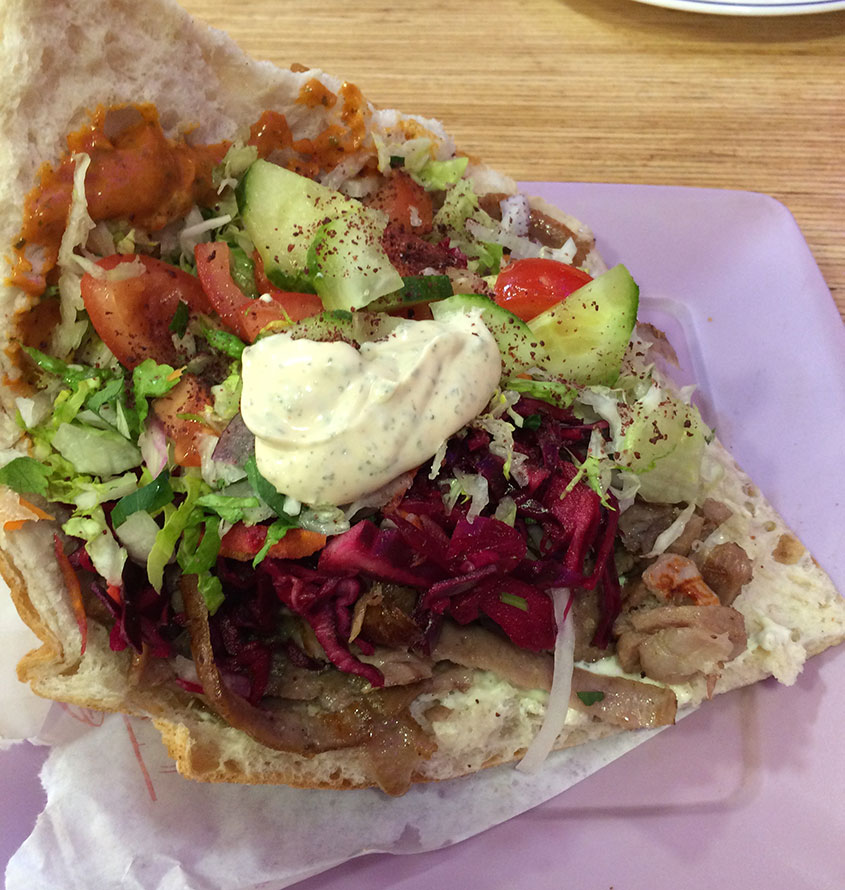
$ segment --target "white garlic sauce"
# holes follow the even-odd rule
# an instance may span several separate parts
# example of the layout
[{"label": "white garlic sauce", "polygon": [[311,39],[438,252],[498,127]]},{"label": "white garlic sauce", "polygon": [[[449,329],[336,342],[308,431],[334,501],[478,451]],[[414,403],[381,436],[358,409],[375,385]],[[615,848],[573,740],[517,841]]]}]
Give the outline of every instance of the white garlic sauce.
[{"label": "white garlic sauce", "polygon": [[256,437],[256,460],[259,471],[278,491],[307,504],[343,505],[375,490],[432,457],[443,441],[484,410],[499,384],[502,362],[496,342],[478,315],[458,314],[440,321],[403,321],[387,338],[355,347],[343,342],[317,342],[280,333],[262,339],[244,350],[241,410],[245,424]]}]

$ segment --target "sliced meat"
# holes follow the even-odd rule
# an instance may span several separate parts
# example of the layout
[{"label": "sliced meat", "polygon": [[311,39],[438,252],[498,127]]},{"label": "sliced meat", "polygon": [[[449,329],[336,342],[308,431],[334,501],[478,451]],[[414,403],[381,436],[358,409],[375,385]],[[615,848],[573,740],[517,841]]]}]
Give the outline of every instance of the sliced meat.
[{"label": "sliced meat", "polygon": [[641,555],[651,552],[659,535],[667,529],[675,519],[677,511],[671,504],[653,504],[637,499],[619,516],[618,528],[623,547],[630,553]]},{"label": "sliced meat", "polygon": [[182,577],[180,585],[191,638],[191,648],[198,677],[210,707],[230,725],[243,731],[258,741],[274,749],[306,754],[355,746],[368,738],[368,721],[362,713],[312,715],[303,706],[293,702],[279,703],[272,709],[256,707],[230,689],[224,682],[221,672],[215,662],[212,646],[206,605],[197,587],[196,576],[187,575]]},{"label": "sliced meat", "polygon": [[376,726],[364,747],[367,757],[370,762],[374,779],[383,792],[393,796],[400,796],[407,792],[410,786],[412,777],[421,760],[431,757],[437,747],[433,737],[426,733],[408,712],[402,712],[389,726],[383,721]]},{"label": "sliced meat", "polygon": [[719,605],[719,598],[706,584],[694,562],[686,557],[675,554],[663,554],[643,572],[642,579],[648,589],[664,602],[675,602],[680,604],[691,602],[697,605]]},{"label": "sliced meat", "polygon": [[360,660],[378,668],[384,678],[384,685],[388,687],[412,684],[431,677],[433,668],[433,661],[429,658],[424,658],[402,649],[394,649],[379,647],[370,655],[361,655]]},{"label": "sliced meat", "polygon": [[[619,677],[593,674],[578,667],[574,669],[570,706],[617,726],[628,728],[651,727],[674,723],[677,704],[676,698],[672,690]],[[440,640],[432,653],[435,658],[447,658],[461,664],[483,670],[491,670],[520,688],[550,690],[553,672],[553,655],[545,653],[532,653],[517,649],[512,643],[478,626],[460,627],[446,623]],[[603,692],[602,701],[589,706],[577,696],[577,692]]]},{"label": "sliced meat", "polygon": [[481,670],[492,671],[515,686],[526,689],[551,689],[553,669],[553,658],[550,654],[519,649],[503,637],[477,625],[459,626],[446,620],[443,625],[437,643],[432,649],[432,658],[436,661],[448,660],[456,664]]},{"label": "sliced meat", "polygon": [[680,535],[666,548],[666,552],[685,556],[689,555],[695,543],[701,539],[705,529],[706,521],[703,517],[695,513],[689,518]]},{"label": "sliced meat", "polygon": [[[640,682],[621,677],[596,674],[576,667],[573,673],[570,707],[598,718],[605,722],[627,729],[655,727],[674,724],[677,710],[677,699],[673,691],[664,687]],[[601,693],[601,698],[589,704],[577,694]]]},{"label": "sliced meat", "polygon": [[[530,219],[528,236],[533,242],[552,248],[560,248],[571,238],[576,246],[576,252],[572,261],[574,265],[581,265],[594,245],[593,239],[575,232],[559,220],[533,207],[530,211]],[[479,196],[479,205],[487,214],[498,221],[502,219],[501,201],[509,197],[506,193],[489,193]]]},{"label": "sliced meat", "polygon": [[[363,638],[376,645],[407,649],[421,643],[423,636],[423,631],[412,618],[412,613],[416,605],[417,593],[411,588],[385,583],[376,583],[359,603],[363,602],[365,606],[360,616],[360,633]],[[356,604],[356,616],[358,613],[358,604]]]},{"label": "sliced meat", "polygon": [[271,697],[296,701],[315,701],[319,699],[331,702],[330,710],[338,710],[352,702],[355,692],[345,675],[327,666],[317,670],[297,666],[283,659],[274,659],[266,691],[266,695]]},{"label": "sliced meat", "polygon": [[[438,666],[431,678],[421,685],[421,691],[414,691],[403,698],[403,688],[385,691],[394,698],[387,702],[388,707],[381,722],[375,724],[371,735],[363,747],[372,768],[374,778],[381,789],[390,795],[402,795],[408,790],[411,780],[421,761],[431,756],[436,749],[436,743],[411,716],[407,708],[418,694],[444,692],[454,689],[466,690],[472,683],[472,673],[458,667]],[[385,700],[384,689],[378,692]]]},{"label": "sliced meat", "polygon": [[650,678],[671,684],[687,682],[697,677],[717,675],[725,663],[734,659],[746,649],[747,639],[743,615],[730,607],[719,605],[665,605],[622,614],[613,631],[617,634],[617,654],[624,670],[630,673],[643,673]]},{"label": "sliced meat", "polygon": [[700,509],[702,514],[714,529],[729,519],[733,514],[732,509],[722,502],[708,497],[703,503]]},{"label": "sliced meat", "polygon": [[705,582],[716,594],[723,605],[730,605],[740,592],[743,586],[752,580],[753,573],[751,561],[743,548],[734,542],[727,542],[715,546],[707,556],[701,567],[701,575]]},{"label": "sliced meat", "polygon": [[776,546],[772,553],[773,559],[779,563],[789,565],[796,564],[802,557],[805,549],[802,543],[795,537],[792,534],[784,533],[779,538]]},{"label": "sliced meat", "polygon": [[[377,777],[384,770],[387,793],[399,793],[395,771],[380,762],[378,752],[389,747],[386,740],[391,737],[397,750],[405,750],[412,743],[419,757],[431,755],[433,741],[423,743],[418,733],[411,728],[408,706],[418,695],[430,690],[426,683],[370,691],[366,695],[360,694],[350,704],[346,694],[337,695],[339,690],[321,690],[320,710],[315,709],[313,702],[265,698],[261,707],[254,706],[227,686],[214,660],[206,605],[197,588],[195,575],[182,576],[180,585],[191,636],[191,648],[198,676],[209,706],[230,725],[243,731],[267,747],[307,755],[327,751],[375,744],[373,759],[378,762]],[[358,678],[326,672],[326,680],[331,684],[336,676],[363,694],[364,683]],[[340,710],[329,710],[333,700],[344,703]],[[405,788],[410,780],[408,772]]]},{"label": "sliced meat", "polygon": [[570,615],[575,631],[575,640],[574,661],[594,662],[610,654],[612,650],[600,648],[592,644],[601,619],[601,613],[598,589],[592,590],[579,590],[574,597]]}]

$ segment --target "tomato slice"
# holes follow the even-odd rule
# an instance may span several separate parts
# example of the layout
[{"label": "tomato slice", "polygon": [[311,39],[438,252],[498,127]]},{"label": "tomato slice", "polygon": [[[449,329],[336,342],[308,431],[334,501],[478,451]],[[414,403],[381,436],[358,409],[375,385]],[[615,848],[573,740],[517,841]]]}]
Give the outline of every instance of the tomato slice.
[{"label": "tomato slice", "polygon": [[396,170],[373,195],[364,201],[367,205],[385,212],[392,223],[399,225],[403,230],[421,235],[432,231],[434,211],[431,197],[425,189],[404,172]]},{"label": "tomato slice", "polygon": [[267,278],[261,256],[256,249],[253,254],[255,283],[261,294],[269,294],[275,302],[282,306],[291,321],[298,321],[304,318],[321,313],[324,307],[318,294],[285,291],[278,288]]},{"label": "tomato slice", "polygon": [[[231,276],[229,246],[224,242],[199,243],[195,248],[198,276],[203,288],[213,308],[226,326],[243,340],[253,342],[261,331],[271,322],[296,320],[276,298],[270,301],[249,299],[238,287]],[[313,301],[319,303],[318,311],[322,311],[322,304],[316,295],[307,295]],[[291,295],[302,298],[306,295]],[[315,314],[309,310],[306,315]]]},{"label": "tomato slice", "polygon": [[213,403],[209,387],[206,383],[193,374],[183,373],[179,381],[169,392],[153,401],[152,410],[163,426],[168,440],[174,443],[173,456],[175,463],[182,466],[201,467],[201,459],[199,444],[203,436],[215,431],[194,418],[203,416],[204,409]]},{"label": "tomato slice", "polygon": [[572,293],[592,280],[591,276],[575,267],[551,259],[539,258],[529,258],[511,262],[499,273],[494,290],[496,302],[523,320],[528,321],[555,305]]},{"label": "tomato slice", "polygon": [[209,313],[211,306],[198,280],[182,270],[154,258],[142,255],[114,255],[98,261],[97,265],[111,273],[123,264],[140,263],[143,269],[142,273],[121,279],[114,276],[98,278],[86,273],[81,281],[82,299],[94,329],[123,366],[132,369],[147,358],[175,366],[182,363],[173,342],[169,326],[180,301],[184,301],[192,310]]}]

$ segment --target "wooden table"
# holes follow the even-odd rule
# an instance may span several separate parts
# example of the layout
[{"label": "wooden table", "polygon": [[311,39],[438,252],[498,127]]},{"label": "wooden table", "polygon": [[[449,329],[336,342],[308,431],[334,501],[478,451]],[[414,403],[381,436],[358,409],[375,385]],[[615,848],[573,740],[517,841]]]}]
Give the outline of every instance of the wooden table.
[{"label": "wooden table", "polygon": [[844,317],[845,305],[845,12],[779,17],[712,16],[664,9],[626,0],[430,0],[426,3],[324,0],[182,0],[191,13],[228,32],[252,55],[283,65],[301,61],[357,83],[374,103],[441,118],[462,148],[518,179],[582,181],[723,187],[768,193],[786,204],[799,224]]}]

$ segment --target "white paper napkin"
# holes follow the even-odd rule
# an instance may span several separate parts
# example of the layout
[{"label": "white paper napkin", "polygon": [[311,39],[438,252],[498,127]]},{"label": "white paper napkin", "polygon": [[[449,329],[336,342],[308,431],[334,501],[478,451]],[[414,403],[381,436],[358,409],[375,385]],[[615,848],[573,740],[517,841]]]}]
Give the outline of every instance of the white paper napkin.
[{"label": "white paper napkin", "polygon": [[99,727],[89,727],[75,738],[53,748],[41,775],[48,803],[33,832],[8,864],[6,890],[198,890],[276,890],[367,852],[411,853],[431,850],[458,842],[542,803],[650,737],[654,732],[628,734],[594,743],[588,758],[584,751],[553,754],[542,773],[531,777],[505,766],[473,777],[413,788],[403,798],[390,798],[377,791],[306,791],[287,788],[200,784],[179,777],[150,722],[110,714]]}]

